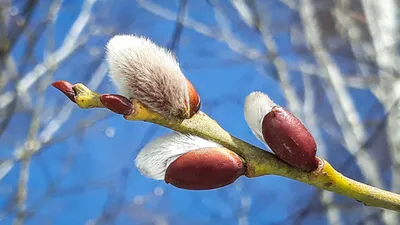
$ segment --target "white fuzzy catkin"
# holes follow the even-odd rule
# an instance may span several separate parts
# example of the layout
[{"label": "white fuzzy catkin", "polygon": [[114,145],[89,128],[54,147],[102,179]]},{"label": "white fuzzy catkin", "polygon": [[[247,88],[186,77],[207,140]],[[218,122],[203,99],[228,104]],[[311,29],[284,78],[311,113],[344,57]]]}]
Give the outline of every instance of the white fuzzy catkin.
[{"label": "white fuzzy catkin", "polygon": [[183,74],[176,59],[170,51],[157,45],[147,38],[130,35],[117,35],[110,39],[106,46],[106,57],[110,70],[109,74],[111,79],[116,86],[120,94],[128,98],[133,98],[138,100],[150,109],[163,115],[169,117],[181,117],[187,112],[189,105],[189,96],[186,78]]},{"label": "white fuzzy catkin", "polygon": [[140,172],[145,176],[158,180],[163,180],[165,176],[165,172],[170,164],[183,154],[201,148],[218,147],[222,146],[211,141],[206,140],[196,136],[183,134],[175,132],[170,134],[160,137],[154,140],[149,143],[140,151],[135,160],[135,163]]},{"label": "white fuzzy catkin", "polygon": [[246,97],[244,111],[245,120],[255,136],[261,141],[265,143],[263,136],[262,129],[262,123],[265,115],[269,113],[276,104],[265,94],[261,92],[256,91],[251,93]]}]

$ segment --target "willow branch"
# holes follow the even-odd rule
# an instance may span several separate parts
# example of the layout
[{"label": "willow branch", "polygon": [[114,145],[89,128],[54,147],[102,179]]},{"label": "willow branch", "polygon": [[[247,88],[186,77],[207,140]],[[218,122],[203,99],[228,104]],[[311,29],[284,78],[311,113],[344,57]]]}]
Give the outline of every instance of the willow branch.
[{"label": "willow branch", "polygon": [[[132,100],[132,112],[128,115],[123,116],[126,120],[143,121],[154,123],[169,128],[178,132],[194,135],[216,142],[233,151],[239,155],[245,160],[247,168],[246,176],[250,178],[268,175],[276,175],[286,177],[295,180],[326,190],[349,197],[365,204],[363,205],[400,211],[400,195],[383,190],[358,182],[346,177],[334,169],[326,160],[319,158],[320,163],[317,169],[312,172],[305,172],[291,166],[282,161],[274,155],[264,150],[243,141],[233,136],[223,129],[218,123],[203,112],[199,112],[189,119],[181,120],[173,120],[167,119],[158,114],[151,111],[136,100]],[[73,86],[76,104],[81,108],[105,108],[100,99],[100,94],[92,91],[82,84],[77,84]]]}]

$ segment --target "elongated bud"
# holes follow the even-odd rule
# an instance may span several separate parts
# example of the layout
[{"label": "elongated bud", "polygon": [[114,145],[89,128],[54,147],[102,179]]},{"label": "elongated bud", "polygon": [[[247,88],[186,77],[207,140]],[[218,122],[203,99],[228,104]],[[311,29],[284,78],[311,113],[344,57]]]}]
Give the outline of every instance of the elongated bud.
[{"label": "elongated bud", "polygon": [[135,161],[137,167],[142,174],[148,177],[158,180],[164,179],[166,183],[169,183],[180,188],[194,190],[203,190],[217,188],[227,185],[235,181],[237,178],[245,173],[245,163],[237,154],[223,147],[216,143],[194,136],[177,133],[173,133],[154,140],[147,144],[139,153]]},{"label": "elongated bud", "polygon": [[120,94],[128,98],[132,98],[139,101],[151,110],[169,118],[190,118],[199,110],[200,102],[197,92],[191,83],[186,78],[183,74],[176,59],[171,52],[155,44],[150,40],[146,38],[129,35],[118,35],[110,39],[107,45],[107,59],[110,69],[110,78],[117,87]]},{"label": "elongated bud", "polygon": [[52,82],[52,86],[56,88],[66,95],[72,102],[76,103],[75,99],[75,95],[76,95],[72,87],[74,86],[70,83],[66,81],[60,80],[62,81],[57,81],[53,83]]},{"label": "elongated bud", "polygon": [[259,139],[268,145],[271,150],[281,159],[290,165],[291,165],[305,171],[312,171],[318,167],[318,160],[316,157],[316,144],[314,139],[305,126],[301,122],[301,121],[288,111],[272,102],[272,101],[266,94],[259,92],[253,92],[247,97],[245,105],[245,117],[249,126],[258,139]]},{"label": "elongated bud", "polygon": [[231,184],[239,177],[245,173],[244,163],[240,157],[235,153],[223,147],[216,147],[212,148],[204,148],[188,152],[182,155],[169,165],[166,171],[165,181],[177,187],[192,190],[205,190],[219,188]]},{"label": "elongated bud", "polygon": [[206,140],[196,136],[182,134],[175,132],[170,134],[160,137],[148,143],[139,153],[136,158],[135,163],[140,172],[144,175],[153,179],[159,180],[163,180],[168,166],[180,156],[188,152],[203,148],[208,148],[221,147],[219,144]]},{"label": "elongated bud", "polygon": [[316,144],[314,139],[305,126],[295,116],[285,109],[279,106],[275,106],[263,119],[262,127],[264,139],[273,152],[281,159],[291,165],[305,171],[312,171],[318,167],[318,161],[316,157]]}]

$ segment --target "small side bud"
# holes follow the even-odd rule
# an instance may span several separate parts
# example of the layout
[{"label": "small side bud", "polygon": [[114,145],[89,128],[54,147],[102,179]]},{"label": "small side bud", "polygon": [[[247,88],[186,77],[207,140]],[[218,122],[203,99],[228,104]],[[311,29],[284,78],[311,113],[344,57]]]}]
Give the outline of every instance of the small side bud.
[{"label": "small side bud", "polygon": [[73,85],[70,83],[66,81],[60,80],[61,81],[57,81],[53,83],[52,82],[52,86],[56,88],[66,95],[72,102],[76,103],[75,96],[76,95],[73,89]]},{"label": "small side bud", "polygon": [[214,148],[204,148],[191,151],[182,155],[170,164],[166,171],[165,182],[171,184],[175,187],[192,190],[207,190],[222,187],[231,184],[239,177],[245,173],[244,163],[240,157],[235,153],[223,147],[216,147]]},{"label": "small side bud", "polygon": [[291,113],[285,109],[279,106],[275,106],[263,119],[262,128],[264,139],[273,152],[281,159],[290,165],[291,165],[305,171],[312,171],[318,167],[318,160],[316,157],[316,144],[314,139],[305,126]]},{"label": "small side bud", "polygon": [[170,51],[155,44],[147,38],[130,35],[117,35],[110,39],[106,47],[107,51],[106,56],[110,69],[110,78],[117,87],[120,94],[130,99],[136,99],[151,110],[160,114],[168,118],[179,118],[183,119],[192,117],[199,109],[199,98],[197,92],[183,74],[175,57]]},{"label": "small side bud", "polygon": [[133,109],[132,107],[132,103],[129,100],[123,96],[114,94],[104,94],[100,96],[100,100],[105,107],[118,114],[127,115],[131,114]]}]

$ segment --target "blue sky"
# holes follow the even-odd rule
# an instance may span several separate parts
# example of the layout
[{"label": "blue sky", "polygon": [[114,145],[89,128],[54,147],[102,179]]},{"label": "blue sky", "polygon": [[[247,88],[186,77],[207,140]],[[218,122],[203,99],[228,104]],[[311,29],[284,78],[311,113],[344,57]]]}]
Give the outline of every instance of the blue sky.
[{"label": "blue sky", "polygon": [[[76,133],[67,139],[45,148],[33,159],[31,164],[27,205],[36,213],[26,224],[84,224],[90,220],[95,220],[105,212],[122,207],[115,220],[115,224],[161,224],[163,218],[171,224],[238,224],[238,215],[247,215],[248,224],[291,224],[291,220],[285,220],[289,215],[306,206],[316,198],[316,188],[280,177],[270,176],[251,179],[242,177],[233,184],[216,190],[204,191],[189,191],[176,188],[161,181],[156,181],[143,177],[134,165],[133,161],[139,149],[147,142],[172,131],[149,123],[125,121],[121,116],[113,115],[102,109],[84,110],[75,107],[72,115],[55,135],[61,135],[66,132]],[[278,104],[285,105],[279,82],[275,79],[272,67],[264,73],[260,72],[263,64],[249,60],[230,50],[226,44],[204,36],[192,30],[184,29],[177,55],[183,71],[196,88],[202,99],[202,110],[218,121],[222,127],[235,136],[260,147],[265,148],[252,134],[243,117],[243,106],[245,98],[252,91],[264,91]],[[175,26],[174,22],[165,20],[142,9],[133,1],[99,1],[94,8],[97,26],[114,28],[117,33],[145,35],[164,47],[170,42]],[[96,68],[104,59],[104,44],[113,34],[109,33],[91,37],[86,45],[59,67],[51,79],[56,80],[65,79],[72,83],[88,81]],[[1,138],[2,157],[10,156],[15,147],[22,143],[27,133],[26,124],[30,122],[31,114],[21,113],[13,117],[8,130]],[[59,47],[81,8],[81,1],[64,1],[54,28],[54,50]],[[352,90],[361,115],[365,120],[381,114],[380,106],[376,107],[376,101],[369,92]],[[216,26],[212,11],[205,1],[189,1],[189,16],[211,26]],[[289,10],[275,0],[262,6],[267,8],[273,23],[278,29],[291,23]],[[43,113],[56,114],[57,110],[69,103],[63,95],[50,86],[46,91],[46,101]],[[239,39],[264,52],[258,35],[242,23],[233,28]],[[324,132],[330,147],[329,158],[333,165],[340,165],[348,155],[342,145]],[[283,59],[297,63],[297,56],[292,52],[288,32],[281,32],[275,36]],[[19,166],[15,166],[0,185],[10,196],[17,181]],[[51,33],[46,31],[33,52],[39,62],[46,56],[45,50]],[[326,222],[324,214],[316,212],[308,215],[304,224],[322,224]],[[98,116],[103,118],[83,131],[75,132],[77,124]],[[115,88],[106,77],[96,91],[103,93],[115,93]],[[13,56],[19,61],[27,41],[22,38],[13,51]],[[301,97],[303,90],[299,74],[292,73],[292,81]],[[342,216],[348,224],[352,224],[351,215],[360,211],[360,207],[355,207]],[[156,1],[161,5],[175,11],[177,7],[176,1]],[[345,175],[360,179],[358,168],[350,166]],[[331,111],[323,97],[318,109],[329,116]],[[44,8],[40,8],[34,13],[33,22],[40,19],[47,3],[42,3]],[[9,199],[5,193],[0,198],[0,205],[6,204]],[[14,218],[11,214],[4,219],[5,224],[10,224]],[[50,195],[49,189],[53,184],[55,192]],[[353,202],[339,197],[338,201]],[[41,128],[46,127],[46,121],[42,121]],[[37,100],[32,93],[32,104]],[[97,51],[93,56],[89,51]],[[28,65],[27,71],[33,67]],[[156,223],[153,218],[159,218]],[[247,208],[246,212],[239,211]]]}]

